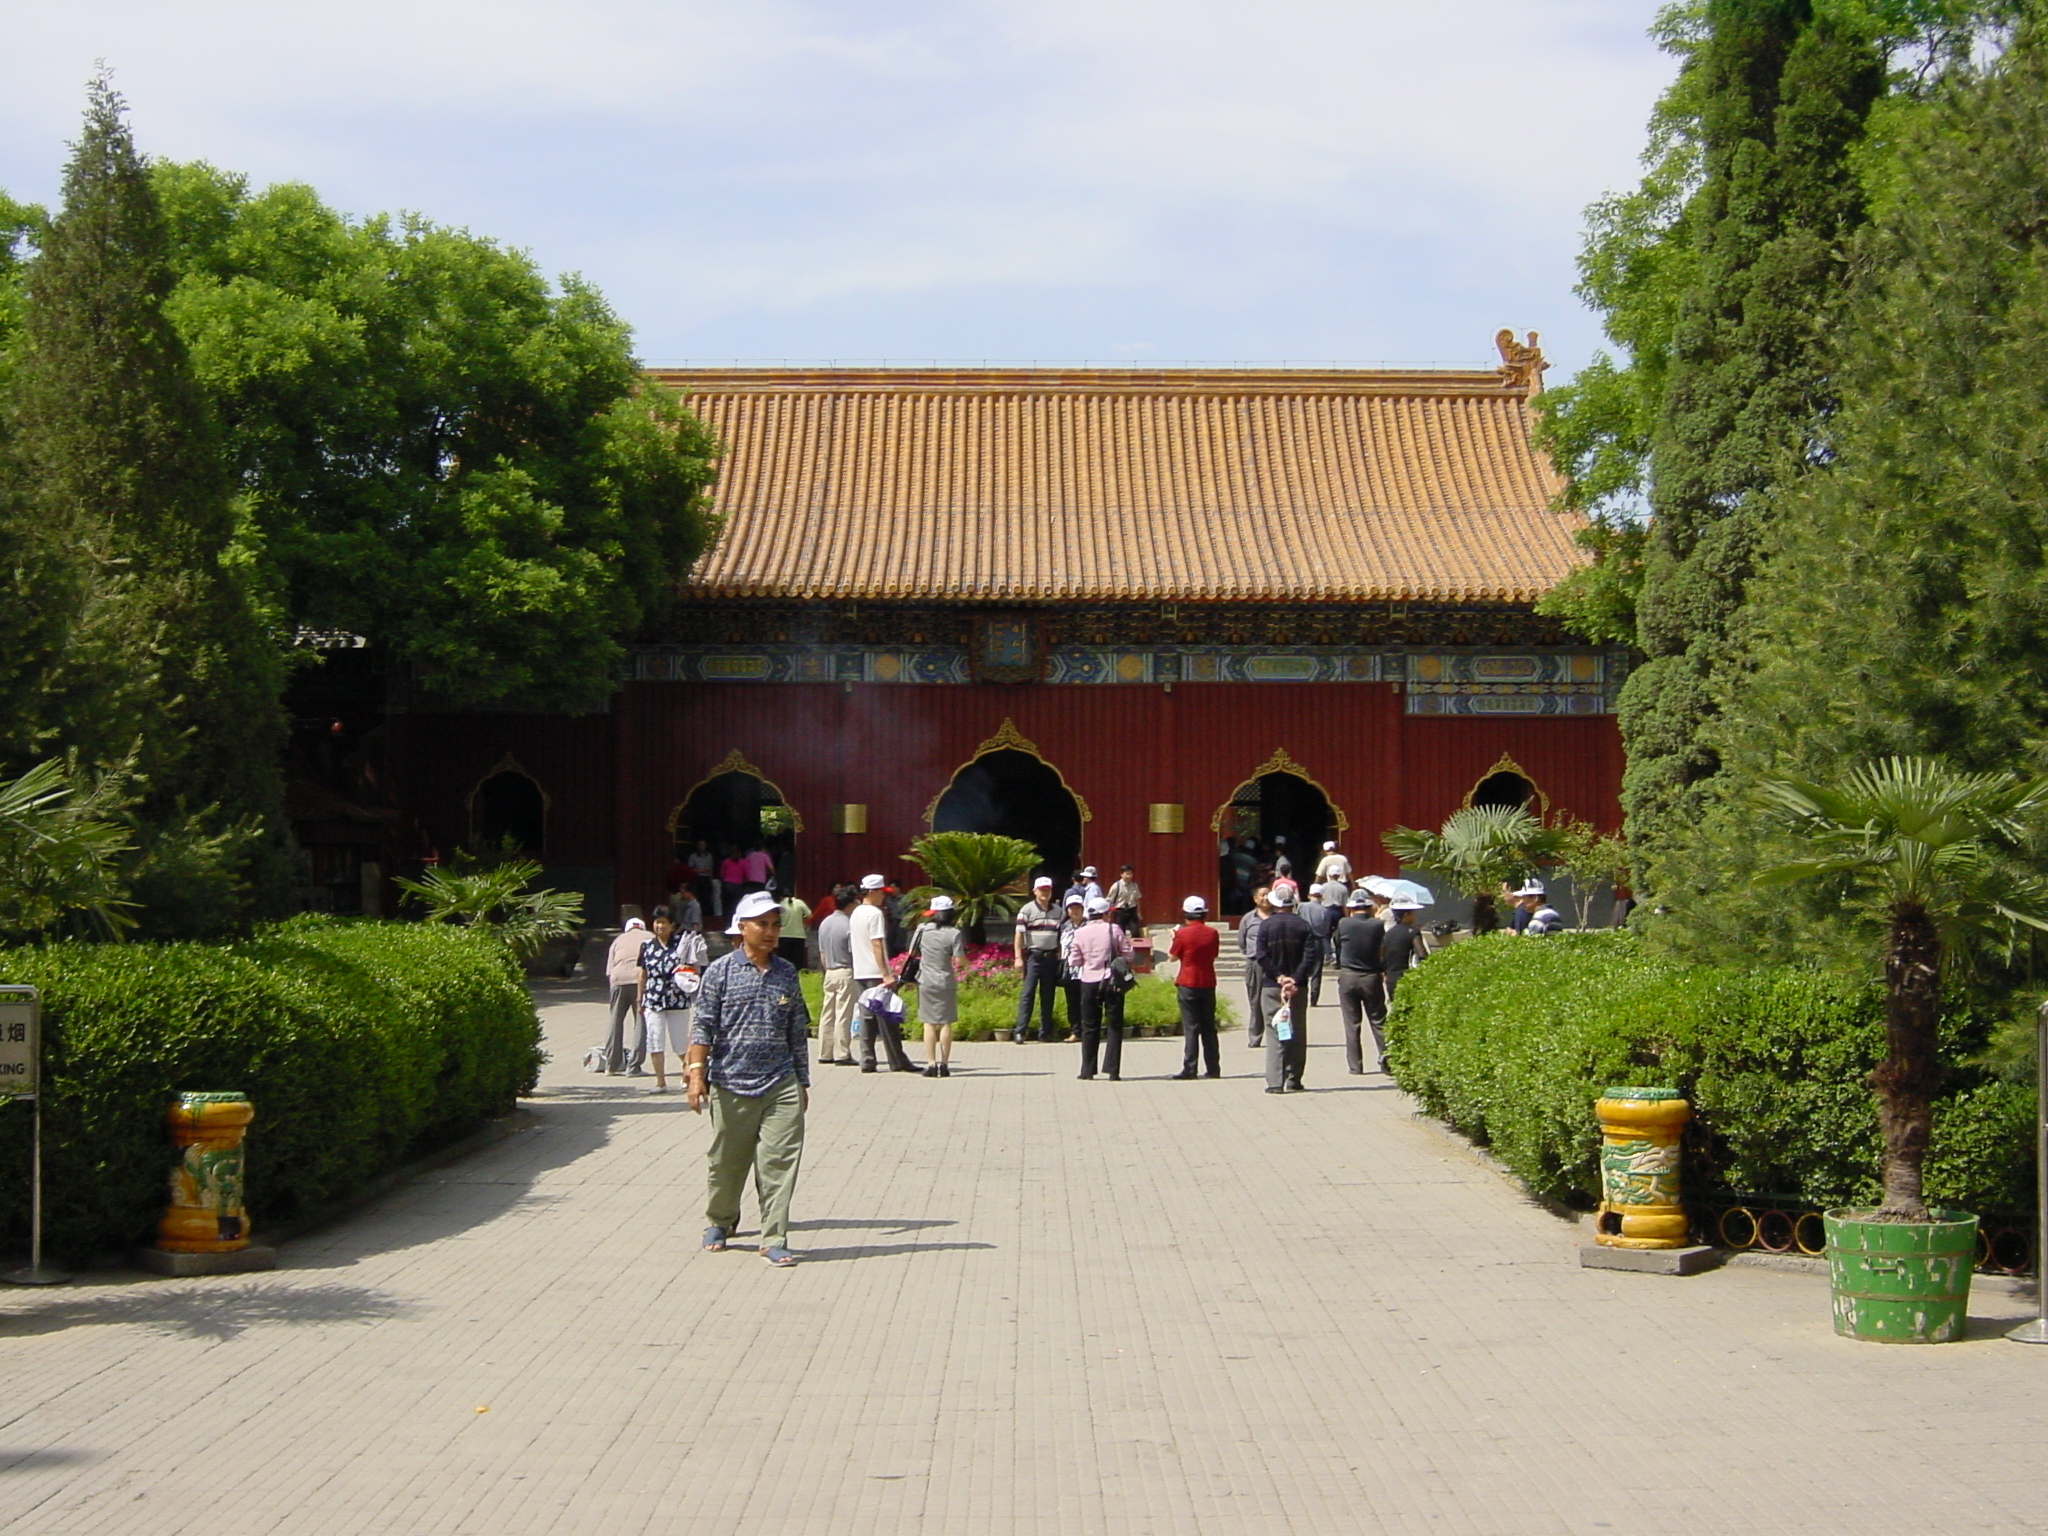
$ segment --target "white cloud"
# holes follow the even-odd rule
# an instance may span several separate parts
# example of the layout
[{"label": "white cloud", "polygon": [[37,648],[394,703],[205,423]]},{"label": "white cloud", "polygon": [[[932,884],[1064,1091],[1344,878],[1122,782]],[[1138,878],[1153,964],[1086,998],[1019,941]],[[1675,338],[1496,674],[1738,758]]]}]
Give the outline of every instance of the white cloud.
[{"label": "white cloud", "polygon": [[581,268],[609,291],[658,355],[765,344],[822,354],[867,337],[878,352],[1033,355],[1053,332],[1073,356],[1153,335],[1161,357],[1328,339],[1325,355],[1478,355],[1497,323],[1546,326],[1583,353],[1589,329],[1568,293],[1580,208],[1630,175],[1644,117],[1669,68],[1639,37],[1651,7],[1629,0],[1266,0],[1254,7],[1211,0],[747,0],[563,0],[119,3],[85,0],[16,16],[0,69],[0,186],[48,197],[95,56],[113,63],[147,149],[317,185],[333,203],[359,211],[406,206],[528,246],[548,268]]}]

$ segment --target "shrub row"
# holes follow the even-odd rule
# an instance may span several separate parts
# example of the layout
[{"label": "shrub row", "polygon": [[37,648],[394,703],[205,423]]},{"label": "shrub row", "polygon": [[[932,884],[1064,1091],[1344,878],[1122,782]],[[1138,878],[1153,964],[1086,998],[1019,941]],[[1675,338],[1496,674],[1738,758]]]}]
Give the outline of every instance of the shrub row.
[{"label": "shrub row", "polygon": [[[1882,991],[1805,969],[1685,966],[1660,958],[1630,934],[1560,935],[1537,943],[1502,936],[1454,943],[1403,980],[1389,1024],[1389,1059],[1396,1079],[1432,1113],[1489,1148],[1534,1191],[1586,1209],[1599,1200],[1595,1100],[1607,1085],[1669,1086],[1682,1090],[1695,1108],[1684,1147],[1688,1191],[1797,1200],[1817,1208],[1874,1202],[1881,1147],[1867,1075],[1883,1054]],[[2025,1212],[2032,1202],[2033,1087],[1987,1075],[1962,1060],[1978,1044],[1975,1021],[1965,1018],[1945,1025],[1944,1054],[1951,1071],[1937,1111],[1927,1175],[1929,1199],[1983,1214]]]},{"label": "shrub row", "polygon": [[[486,937],[448,926],[303,918],[235,944],[61,944],[0,952],[0,979],[41,989],[45,1030],[44,1180],[46,1246],[74,1262],[147,1239],[163,1209],[171,1157],[163,1113],[179,1092],[241,1090],[257,1107],[248,1142],[248,1198],[255,1229],[324,1213],[410,1157],[458,1138],[532,1087],[540,1065],[539,1026],[527,989],[502,948]],[[17,1249],[27,1235],[30,1109],[0,1107],[0,1223]]]}]

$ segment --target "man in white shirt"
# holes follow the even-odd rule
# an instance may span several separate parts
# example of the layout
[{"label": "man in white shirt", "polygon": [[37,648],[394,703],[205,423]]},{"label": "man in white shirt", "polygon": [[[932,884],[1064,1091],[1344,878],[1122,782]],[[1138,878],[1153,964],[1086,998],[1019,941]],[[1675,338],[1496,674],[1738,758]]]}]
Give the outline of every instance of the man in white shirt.
[{"label": "man in white shirt", "polygon": [[1349,883],[1351,876],[1351,867],[1347,857],[1338,851],[1335,841],[1325,841],[1322,846],[1324,852],[1315,870],[1314,883],[1319,886],[1333,880]]},{"label": "man in white shirt", "polygon": [[[887,959],[887,918],[883,907],[887,896],[887,881],[880,874],[868,874],[860,882],[860,901],[850,916],[851,965],[855,991],[862,994],[886,981],[890,974]],[[914,1071],[893,1025],[882,1026],[881,1044],[886,1048],[892,1071]],[[870,1013],[861,1019],[862,1071],[874,1071],[874,1041],[867,1032],[878,1027]]]}]

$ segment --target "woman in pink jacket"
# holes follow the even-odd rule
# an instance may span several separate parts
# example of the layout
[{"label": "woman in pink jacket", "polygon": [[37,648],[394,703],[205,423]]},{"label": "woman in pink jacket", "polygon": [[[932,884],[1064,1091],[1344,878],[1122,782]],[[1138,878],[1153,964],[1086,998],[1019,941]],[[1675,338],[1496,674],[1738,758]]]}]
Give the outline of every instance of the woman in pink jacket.
[{"label": "woman in pink jacket", "polygon": [[1068,957],[1078,983],[1082,1058],[1080,1079],[1094,1079],[1105,1026],[1108,1034],[1106,1049],[1101,1049],[1101,1068],[1108,1080],[1119,1081],[1124,1024],[1123,1003],[1124,983],[1115,974],[1115,962],[1122,959],[1126,973],[1134,950],[1131,937],[1112,921],[1110,903],[1099,895],[1085,902],[1086,923],[1073,936]]}]

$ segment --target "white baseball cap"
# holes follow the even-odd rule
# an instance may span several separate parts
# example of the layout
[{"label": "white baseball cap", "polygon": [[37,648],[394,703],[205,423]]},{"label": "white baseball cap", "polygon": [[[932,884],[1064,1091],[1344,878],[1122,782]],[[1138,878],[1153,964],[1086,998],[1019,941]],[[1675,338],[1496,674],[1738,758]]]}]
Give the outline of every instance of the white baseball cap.
[{"label": "white baseball cap", "polygon": [[1199,896],[1192,895],[1185,898],[1182,907],[1184,914],[1191,916],[1208,911],[1206,900]]},{"label": "white baseball cap", "polygon": [[1040,876],[1033,881],[1033,889],[1051,889],[1054,883],[1050,877]]},{"label": "white baseball cap", "polygon": [[630,930],[636,928],[645,929],[648,925],[638,916],[628,918],[623,925],[623,930]]},{"label": "white baseball cap", "polygon": [[1091,917],[1101,915],[1110,911],[1110,904],[1106,898],[1097,896],[1087,899],[1084,910],[1086,914]]},{"label": "white baseball cap", "polygon": [[933,896],[928,903],[928,911],[935,913],[951,912],[955,907],[955,900],[949,895],[941,893]]},{"label": "white baseball cap", "polygon": [[1097,877],[1097,869],[1093,866],[1087,866],[1081,871],[1082,877],[1091,879]]},{"label": "white baseball cap", "polygon": [[1337,844],[1333,841],[1325,841],[1322,845],[1324,851],[1335,851]]},{"label": "white baseball cap", "polygon": [[1279,882],[1272,887],[1268,899],[1273,905],[1285,907],[1296,904],[1297,894],[1296,889],[1291,883]]},{"label": "white baseball cap", "polygon": [[869,874],[862,877],[859,888],[864,891],[882,890],[886,885],[885,877],[879,874]]},{"label": "white baseball cap", "polygon": [[1529,880],[1513,893],[1516,897],[1535,896],[1544,896],[1546,893],[1544,883],[1534,880]]},{"label": "white baseball cap", "polygon": [[1346,903],[1347,907],[1365,907],[1370,905],[1374,899],[1371,893],[1362,889],[1354,891],[1350,894]]},{"label": "white baseball cap", "polygon": [[740,924],[745,921],[758,918],[771,913],[780,914],[780,905],[767,892],[753,892],[741,898],[733,912],[731,922],[726,931],[728,935],[736,936],[741,933]]}]

